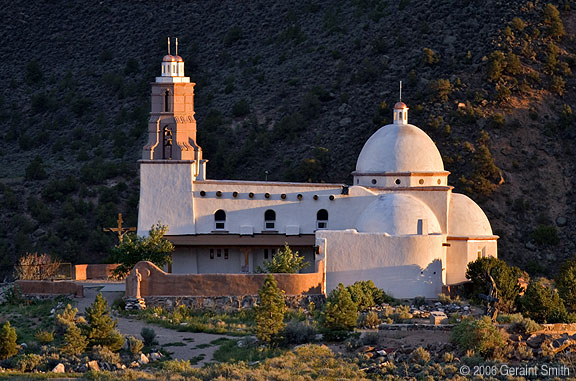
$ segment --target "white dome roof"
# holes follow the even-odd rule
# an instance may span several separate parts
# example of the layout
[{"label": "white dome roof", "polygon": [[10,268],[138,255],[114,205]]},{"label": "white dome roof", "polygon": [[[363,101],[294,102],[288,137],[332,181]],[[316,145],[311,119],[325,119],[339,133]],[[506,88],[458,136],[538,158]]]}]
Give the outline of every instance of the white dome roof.
[{"label": "white dome roof", "polygon": [[414,234],[418,234],[418,220],[427,220],[428,231],[424,231],[423,234],[436,233],[441,233],[440,225],[435,215],[429,207],[422,201],[407,194],[391,193],[381,195],[367,207],[357,220],[356,227],[359,232],[370,232],[387,233],[394,236],[401,235]]},{"label": "white dome roof", "polygon": [[435,144],[425,132],[412,124],[391,124],[382,127],[371,136],[364,146],[358,158],[356,168],[357,174],[370,173],[399,172],[440,172],[444,171],[442,158]]},{"label": "white dome roof", "polygon": [[453,236],[489,236],[493,235],[490,223],[484,212],[482,210],[475,202],[468,197],[462,194],[452,193],[449,208],[448,235]]}]

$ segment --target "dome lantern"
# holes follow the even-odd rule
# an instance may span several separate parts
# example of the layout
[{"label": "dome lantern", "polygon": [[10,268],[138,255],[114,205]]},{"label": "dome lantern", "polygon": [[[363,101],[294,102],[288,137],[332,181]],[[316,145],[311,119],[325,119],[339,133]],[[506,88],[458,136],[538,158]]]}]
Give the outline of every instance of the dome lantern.
[{"label": "dome lantern", "polygon": [[162,63],[162,67],[161,76],[156,78],[156,82],[164,82],[168,83],[183,82],[187,83],[190,82],[189,78],[184,76],[184,62],[182,58],[178,54],[178,38],[175,38],[175,55],[171,54],[170,42],[170,37],[168,37],[168,54],[163,57]]},{"label": "dome lantern", "polygon": [[406,105],[406,104],[400,101],[395,104],[393,114],[394,112],[394,124],[399,124],[404,125],[408,124],[407,113],[408,115],[408,109],[409,109]]}]

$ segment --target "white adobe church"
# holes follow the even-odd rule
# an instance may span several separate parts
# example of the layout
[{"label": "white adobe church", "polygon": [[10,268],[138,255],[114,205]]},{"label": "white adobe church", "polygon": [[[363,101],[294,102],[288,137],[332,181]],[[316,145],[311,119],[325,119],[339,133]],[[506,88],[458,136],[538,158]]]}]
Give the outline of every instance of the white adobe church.
[{"label": "white adobe church", "polygon": [[369,138],[358,157],[352,185],[223,180],[207,179],[206,163],[196,139],[196,121],[194,117],[194,84],[184,74],[184,61],[176,54],[163,57],[162,73],[152,85],[152,103],[148,143],[144,148],[140,165],[141,174],[138,235],[146,235],[151,226],[159,221],[169,227],[167,237],[176,245],[170,272],[179,274],[226,273],[252,273],[286,243],[303,255],[312,264],[302,272],[314,272],[314,263],[324,258],[327,292],[341,283],[347,285],[359,280],[372,280],[376,285],[397,298],[436,297],[445,286],[464,282],[467,263],[480,257],[497,256],[497,239],[485,214],[477,204],[467,196],[453,192],[438,149],[428,135],[417,127],[408,123],[408,108],[402,101],[394,105],[394,124],[383,126]]}]

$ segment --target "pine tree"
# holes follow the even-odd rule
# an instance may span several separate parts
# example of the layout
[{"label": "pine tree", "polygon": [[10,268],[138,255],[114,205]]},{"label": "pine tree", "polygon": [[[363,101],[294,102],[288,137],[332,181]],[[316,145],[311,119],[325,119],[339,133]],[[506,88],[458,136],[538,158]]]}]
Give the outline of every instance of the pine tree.
[{"label": "pine tree", "polygon": [[560,296],[564,302],[565,306],[572,311],[576,311],[576,257],[565,262],[560,271],[555,283],[558,290]]},{"label": "pine tree", "polygon": [[85,333],[88,339],[90,346],[99,345],[107,347],[113,351],[117,351],[121,349],[124,343],[124,337],[120,334],[116,328],[117,324],[117,320],[115,320],[111,317],[109,308],[106,299],[99,293],[94,302],[90,307],[86,308],[86,317],[87,325],[85,328]]},{"label": "pine tree", "polygon": [[11,327],[10,323],[11,322],[7,321],[0,330],[0,359],[6,359],[18,354],[17,335],[15,329]]},{"label": "pine tree", "polygon": [[278,342],[281,338],[281,332],[285,329],[284,316],[287,310],[284,298],[284,291],[278,288],[275,278],[270,274],[265,280],[264,284],[259,291],[260,304],[256,309],[256,335],[259,340],[269,343]]},{"label": "pine tree", "polygon": [[322,324],[327,330],[336,331],[350,331],[356,326],[357,316],[357,306],[353,301],[349,292],[341,282],[336,289],[332,290],[327,300],[323,314]]},{"label": "pine tree", "polygon": [[82,335],[81,331],[77,326],[73,323],[68,326],[66,334],[64,336],[64,344],[61,348],[62,352],[66,354],[73,355],[78,355],[84,352],[88,343],[88,341],[86,337]]}]

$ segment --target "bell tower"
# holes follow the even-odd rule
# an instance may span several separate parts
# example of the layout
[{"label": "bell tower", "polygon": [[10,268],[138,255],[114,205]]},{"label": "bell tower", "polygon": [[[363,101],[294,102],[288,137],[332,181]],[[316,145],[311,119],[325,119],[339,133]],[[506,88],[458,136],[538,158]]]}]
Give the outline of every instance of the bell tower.
[{"label": "bell tower", "polygon": [[175,39],[175,55],[171,55],[170,42],[168,37],[168,54],[162,58],[161,74],[151,85],[151,110],[148,131],[148,143],[143,147],[142,160],[191,160],[196,161],[196,167],[200,171],[200,165],[204,164],[201,147],[196,144],[196,121],[194,117],[194,89],[195,83],[191,83],[189,77],[184,76],[184,61],[178,54],[178,38]]}]

